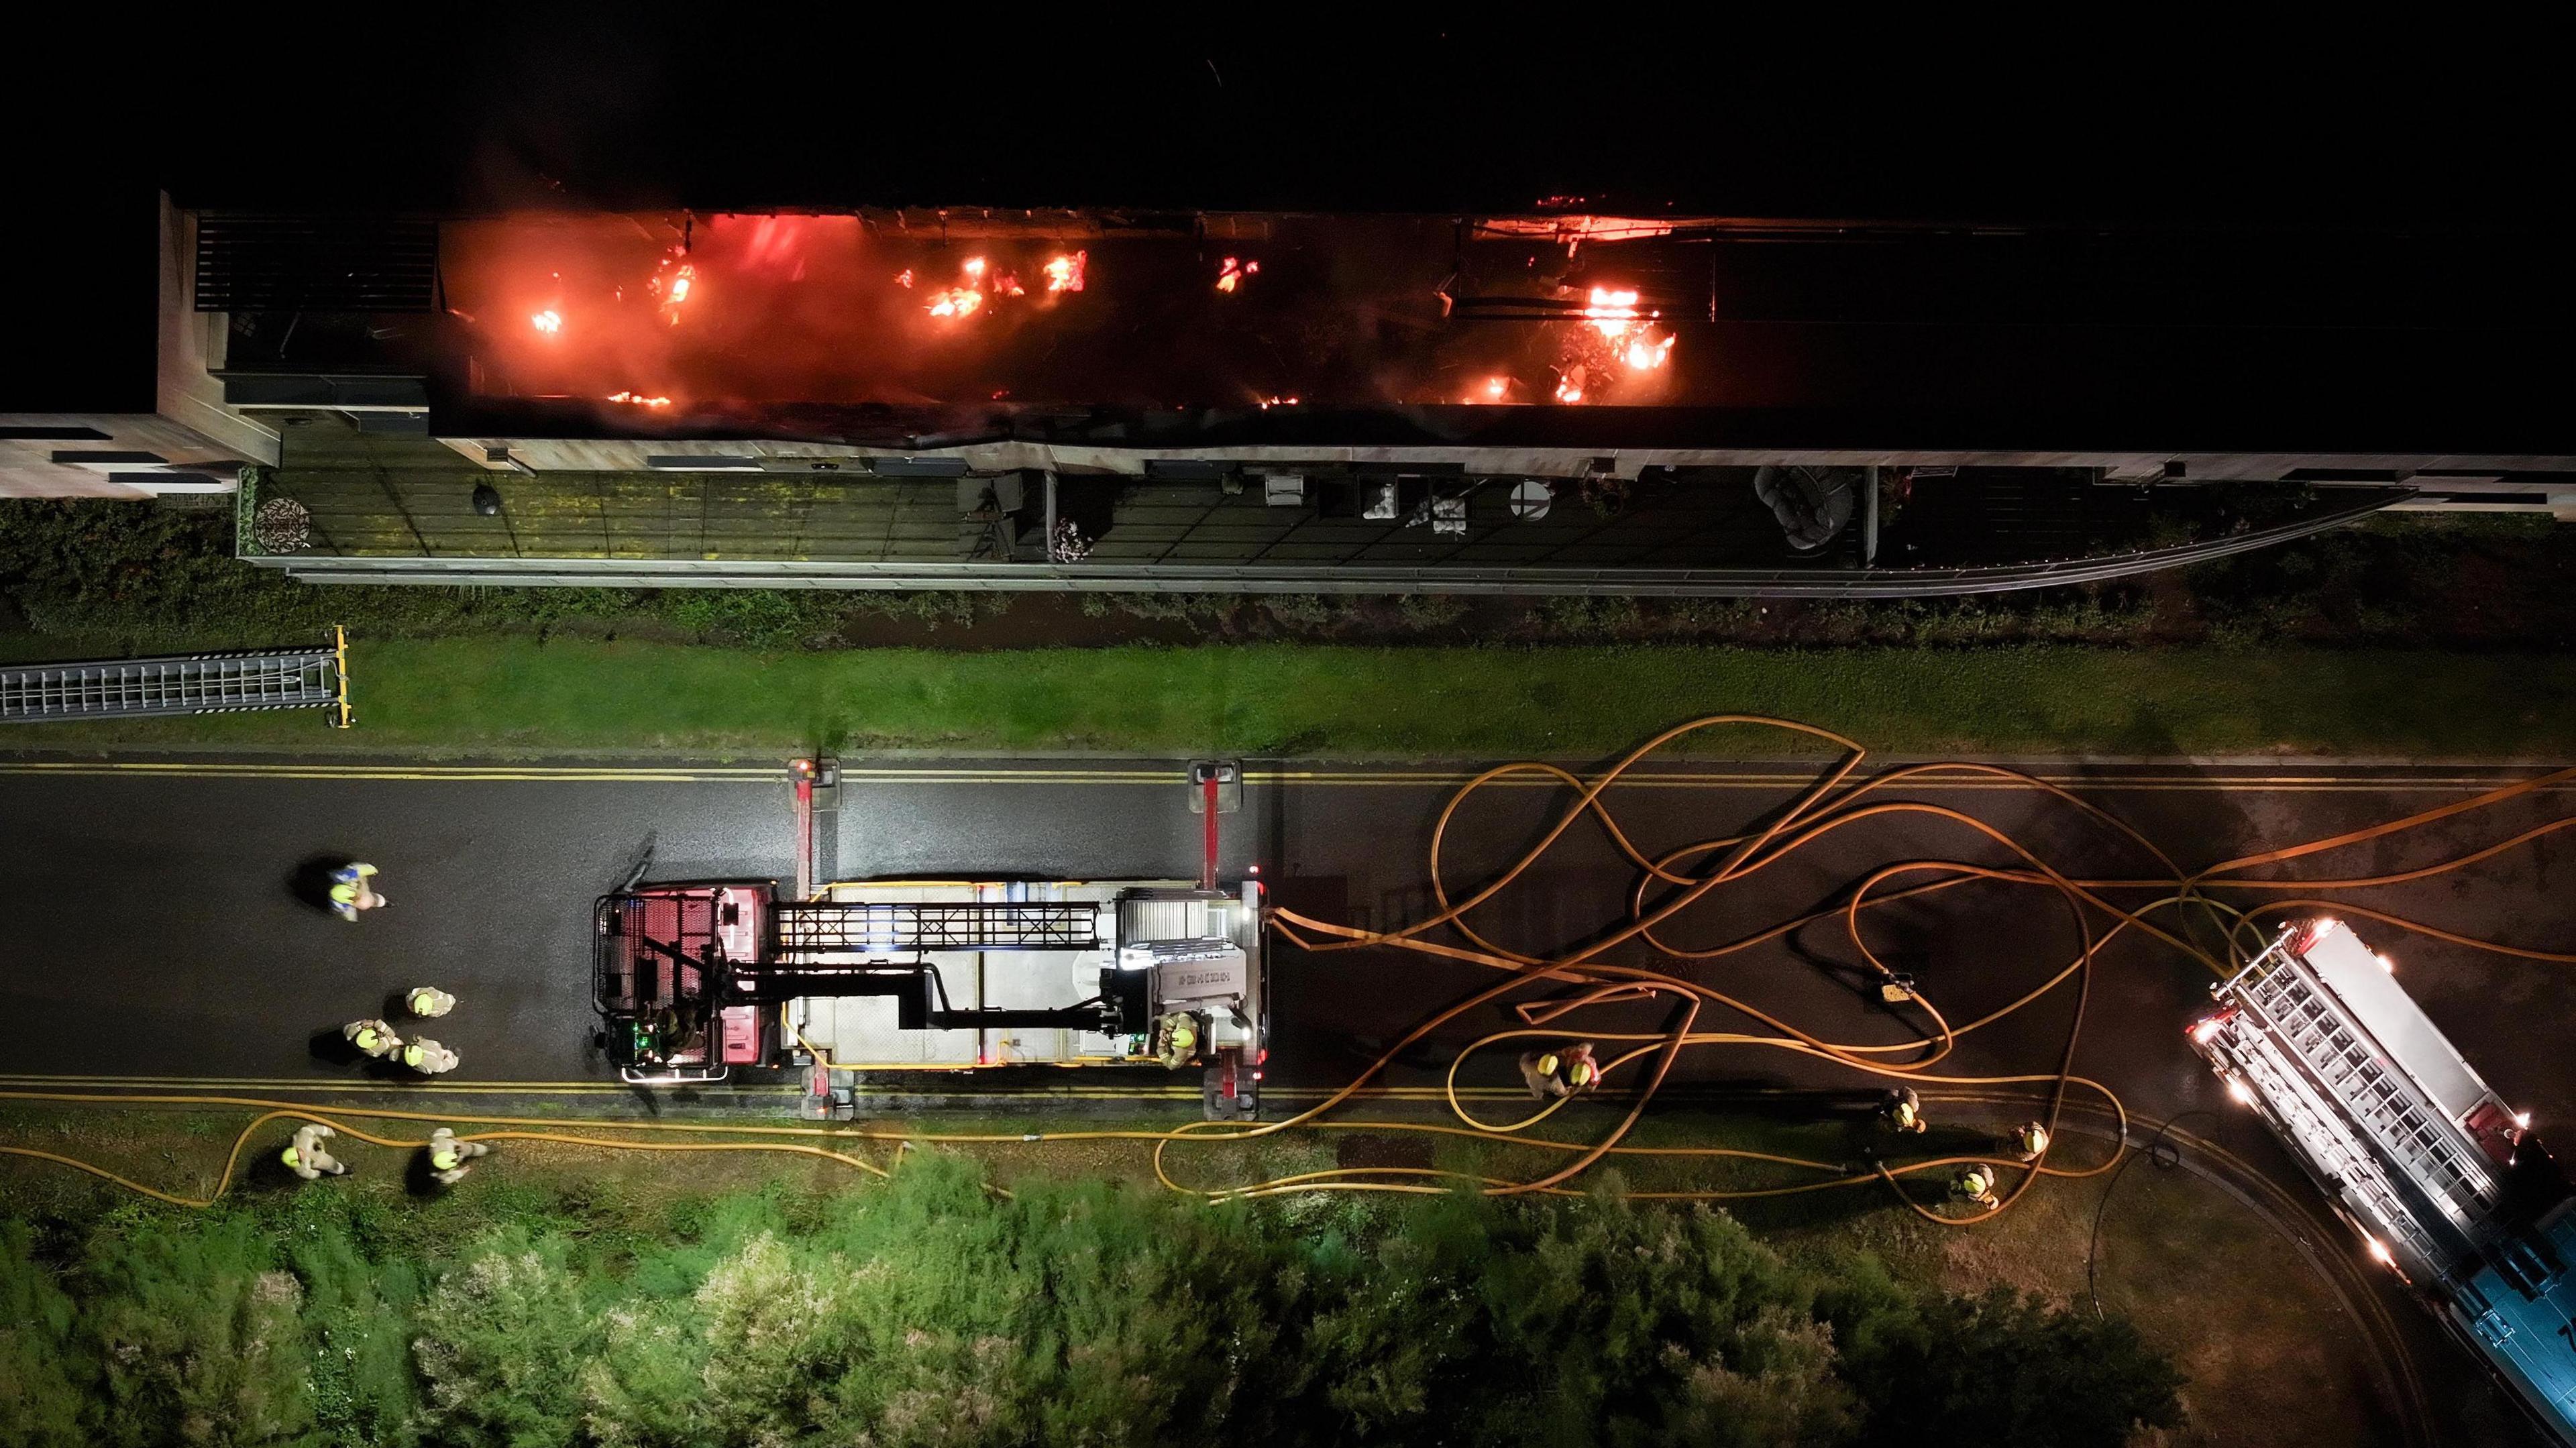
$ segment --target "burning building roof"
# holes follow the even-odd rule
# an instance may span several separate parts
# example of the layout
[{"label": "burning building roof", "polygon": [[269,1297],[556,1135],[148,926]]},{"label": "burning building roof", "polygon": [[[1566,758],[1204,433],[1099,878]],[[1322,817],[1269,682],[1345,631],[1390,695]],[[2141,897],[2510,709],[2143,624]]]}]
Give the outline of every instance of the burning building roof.
[{"label": "burning building roof", "polygon": [[1683,332],[1710,309],[1704,278],[1690,287],[1660,234],[1597,240],[1545,230],[1481,228],[1428,217],[986,215],[894,213],[846,215],[530,214],[446,223],[440,248],[449,330],[441,345],[469,358],[464,391],[479,401],[601,403],[650,411],[672,426],[809,403],[937,411],[1010,406],[1134,411],[1475,406],[1655,405],[1691,401],[1706,382]]}]

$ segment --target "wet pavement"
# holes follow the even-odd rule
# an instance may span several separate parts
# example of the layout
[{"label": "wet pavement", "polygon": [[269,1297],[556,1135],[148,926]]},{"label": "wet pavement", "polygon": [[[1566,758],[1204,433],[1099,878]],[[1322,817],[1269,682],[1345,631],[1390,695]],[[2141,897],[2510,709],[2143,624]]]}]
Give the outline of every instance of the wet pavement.
[{"label": "wet pavement", "polygon": [[[793,820],[785,775],[760,768],[302,765],[51,761],[0,759],[0,864],[26,904],[0,958],[0,995],[19,1034],[13,1073],[328,1083],[348,1073],[307,1039],[419,981],[451,988],[465,1002],[438,1032],[466,1058],[453,1083],[597,1083],[587,992],[587,909],[652,844],[654,878],[783,877],[793,873]],[[1176,763],[943,764],[852,760],[822,856],[839,875],[1126,877],[1194,874],[1200,840]],[[1277,901],[1312,916],[1379,928],[1429,914],[1428,834],[1463,770],[1250,763],[1244,811],[1224,819],[1225,874],[1259,863]],[[2041,763],[2030,767],[2136,827],[2188,868],[2429,808],[2530,771],[2421,767]],[[2486,954],[2364,923],[2363,935],[2398,958],[2401,978],[2499,1091],[2542,1123],[2576,1116],[2576,1071],[2558,966]],[[1286,1094],[1336,1085],[1437,1008],[1491,981],[1481,969],[1387,950],[1313,957],[1283,949],[1274,971],[1274,1087]],[[2078,948],[2075,925],[2052,891],[1981,883],[1869,913],[1871,948],[1916,975],[1953,1022],[2015,999]],[[2223,1104],[2178,1034],[2206,991],[2205,969],[2132,934],[2103,953],[2078,1064],[2150,1116]],[[1717,943],[1825,904],[1870,867],[1924,857],[2011,863],[2007,850],[1955,820],[1899,813],[1864,821],[1708,899],[1670,933],[1682,945]],[[2371,893],[2368,902],[2461,932],[2562,951],[2576,942],[2575,843],[2555,835],[2451,875]],[[1697,968],[1702,979],[1833,1040],[1895,1040],[1909,1029],[1876,1006],[1838,919]],[[1499,944],[1545,950],[1587,939],[1623,915],[1632,872],[1586,823],[1474,919]],[[1736,831],[1791,797],[1798,766],[1692,763],[1645,773],[1610,796],[1624,824],[1650,849]],[[1990,781],[1906,782],[1886,796],[1939,804],[1990,822],[2069,875],[2150,875],[2153,861],[2062,799]],[[2551,791],[2297,866],[2302,875],[2353,874],[2446,858],[2576,807],[2576,793]],[[1506,786],[1468,804],[1451,828],[1444,867],[1452,882],[1477,882],[1514,857],[1564,805],[1557,790]],[[2063,991],[1963,1041],[1956,1063],[1964,1073],[2050,1070],[2073,1008]],[[352,855],[377,862],[391,907],[352,926],[311,908],[293,889],[299,867]],[[1681,1080],[1772,1082],[1796,1075],[1779,1054],[1705,1051],[1686,1062]],[[1390,1079],[1429,1085],[1447,1049],[1411,1054]],[[1460,1021],[1441,1040],[1506,1024],[1496,1008]],[[1509,1061],[1473,1065],[1468,1079],[1509,1085]]]}]

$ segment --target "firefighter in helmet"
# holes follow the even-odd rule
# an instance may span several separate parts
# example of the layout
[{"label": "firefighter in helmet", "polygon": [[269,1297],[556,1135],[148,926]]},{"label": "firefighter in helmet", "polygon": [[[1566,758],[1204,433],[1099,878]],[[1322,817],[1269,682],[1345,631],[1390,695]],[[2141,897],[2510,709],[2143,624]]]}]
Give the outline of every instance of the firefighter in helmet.
[{"label": "firefighter in helmet", "polygon": [[457,999],[452,994],[431,986],[416,986],[405,994],[405,1008],[411,1015],[421,1018],[434,1018],[443,1016],[453,1009]]},{"label": "firefighter in helmet", "polygon": [[424,1075],[436,1075],[452,1071],[461,1061],[456,1052],[429,1038],[422,1037],[405,1044],[400,1050],[400,1058],[404,1065]]},{"label": "firefighter in helmet", "polygon": [[371,864],[353,862],[333,870],[330,875],[329,898],[332,910],[344,920],[354,922],[360,912],[381,907],[388,902],[372,888],[371,880],[379,871]]},{"label": "firefighter in helmet", "polygon": [[458,1141],[450,1128],[442,1126],[433,1131],[428,1148],[428,1164],[432,1180],[442,1186],[454,1184],[470,1171],[469,1161],[489,1154],[491,1148],[487,1143]]},{"label": "firefighter in helmet", "polygon": [[1176,1069],[1186,1065],[1196,1056],[1199,1042],[1197,1021],[1193,1014],[1184,1011],[1170,1013],[1158,1019],[1155,1031],[1157,1057],[1165,1067]]},{"label": "firefighter in helmet", "polygon": [[1981,1163],[1973,1163],[1956,1173],[1949,1183],[1950,1196],[1955,1200],[1971,1203],[1983,1209],[1993,1210],[2001,1206],[1996,1191],[1996,1179],[1993,1169]]},{"label": "firefighter in helmet", "polygon": [[1919,1095],[1910,1087],[1899,1087],[1883,1093],[1877,1119],[1885,1127],[1900,1134],[1921,1134],[1928,1131],[1928,1124],[1921,1112]]},{"label": "firefighter in helmet", "polygon": [[347,1023],[343,1029],[344,1037],[360,1052],[370,1057],[388,1060],[397,1058],[404,1050],[404,1043],[385,1021],[370,1018]]},{"label": "firefighter in helmet", "polygon": [[1520,1068],[1525,1084],[1536,1099],[1561,1098],[1597,1085],[1601,1073],[1590,1042],[1583,1042],[1566,1047],[1526,1053],[1520,1059]]},{"label": "firefighter in helmet", "polygon": [[315,1180],[325,1175],[345,1175],[350,1169],[321,1146],[320,1141],[335,1134],[332,1128],[318,1123],[307,1123],[296,1131],[291,1143],[280,1152],[280,1159],[289,1171],[305,1181]]},{"label": "firefighter in helmet", "polygon": [[2050,1134],[2045,1125],[2037,1121],[2028,1121],[2015,1128],[2011,1138],[2011,1145],[2017,1158],[2026,1163],[2036,1163],[2046,1152],[2050,1143]]}]

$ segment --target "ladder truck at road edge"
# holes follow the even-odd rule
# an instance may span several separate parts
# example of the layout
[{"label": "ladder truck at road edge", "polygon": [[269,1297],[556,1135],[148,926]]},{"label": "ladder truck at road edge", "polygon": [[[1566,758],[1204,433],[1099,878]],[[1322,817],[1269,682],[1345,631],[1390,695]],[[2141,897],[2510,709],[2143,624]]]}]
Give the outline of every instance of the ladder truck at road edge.
[{"label": "ladder truck at road edge", "polygon": [[2225,1081],[2229,1095],[2258,1112],[2378,1262],[2399,1274],[2464,1344],[2483,1360],[2554,1442],[2576,1447],[2576,1194],[2531,1130],[2528,1114],[2514,1112],[2484,1082],[2395,980],[2393,962],[2368,948],[2342,921],[2321,917],[2292,924],[2246,966],[2213,989],[2218,1008],[2189,1027],[2190,1042]]}]

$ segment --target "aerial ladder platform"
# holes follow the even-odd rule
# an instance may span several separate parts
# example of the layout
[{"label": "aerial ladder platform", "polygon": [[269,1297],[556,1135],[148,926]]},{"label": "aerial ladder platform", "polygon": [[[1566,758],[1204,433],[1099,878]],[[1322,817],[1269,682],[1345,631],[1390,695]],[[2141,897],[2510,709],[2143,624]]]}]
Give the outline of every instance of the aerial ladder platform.
[{"label": "aerial ladder platform", "polygon": [[2395,980],[2395,962],[2368,947],[2340,920],[2321,918],[2296,923],[2212,992],[2218,1008],[2189,1027],[2190,1041],[2225,1081],[2230,1096],[2257,1111],[2360,1238],[2368,1255],[2400,1275],[2496,1374],[2554,1440],[2576,1448],[2576,1195],[2521,1113],[2494,1092]]}]

